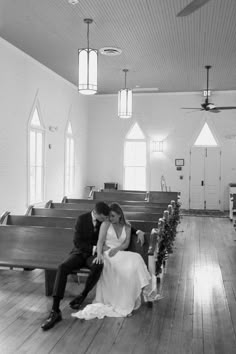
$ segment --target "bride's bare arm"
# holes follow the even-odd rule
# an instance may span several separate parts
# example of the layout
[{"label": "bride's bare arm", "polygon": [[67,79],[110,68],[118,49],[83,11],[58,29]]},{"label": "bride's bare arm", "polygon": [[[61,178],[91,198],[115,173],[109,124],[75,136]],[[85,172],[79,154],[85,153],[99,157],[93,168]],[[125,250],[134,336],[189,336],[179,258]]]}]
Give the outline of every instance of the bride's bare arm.
[{"label": "bride's bare arm", "polygon": [[99,235],[97,245],[97,256],[94,260],[93,262],[96,263],[103,263],[103,248],[106,238],[108,228],[110,224],[110,223],[106,221],[102,223],[99,231]]},{"label": "bride's bare arm", "polygon": [[110,250],[109,252],[109,256],[111,257],[115,255],[118,251],[127,249],[129,245],[131,236],[131,228],[128,224],[126,227],[125,225],[126,238],[124,242],[119,246]]}]

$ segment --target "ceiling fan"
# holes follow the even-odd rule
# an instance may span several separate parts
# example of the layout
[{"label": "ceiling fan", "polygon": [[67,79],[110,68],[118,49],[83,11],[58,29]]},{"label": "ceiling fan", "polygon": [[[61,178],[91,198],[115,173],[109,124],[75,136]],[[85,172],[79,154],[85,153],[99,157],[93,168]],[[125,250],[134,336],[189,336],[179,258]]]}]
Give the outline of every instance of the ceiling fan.
[{"label": "ceiling fan", "polygon": [[177,14],[177,17],[182,17],[187,16],[191,14],[195,11],[199,9],[199,8],[203,6],[208,2],[211,0],[193,0],[182,10]]},{"label": "ceiling fan", "polygon": [[185,107],[181,109],[189,109],[201,111],[207,111],[213,113],[218,113],[223,110],[227,110],[236,109],[236,106],[230,106],[218,107],[214,105],[215,104],[209,102],[209,71],[211,67],[210,65],[205,66],[205,67],[207,71],[207,80],[206,97],[204,103],[201,104],[201,108],[187,108]]}]

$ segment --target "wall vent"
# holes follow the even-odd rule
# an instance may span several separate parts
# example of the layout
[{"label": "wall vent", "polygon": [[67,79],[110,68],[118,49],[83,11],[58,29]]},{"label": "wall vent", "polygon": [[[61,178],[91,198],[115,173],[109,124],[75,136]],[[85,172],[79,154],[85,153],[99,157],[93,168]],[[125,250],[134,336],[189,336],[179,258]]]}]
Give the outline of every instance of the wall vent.
[{"label": "wall vent", "polygon": [[99,52],[103,55],[109,56],[113,56],[120,55],[122,52],[122,50],[118,48],[114,47],[104,47],[100,49]]}]

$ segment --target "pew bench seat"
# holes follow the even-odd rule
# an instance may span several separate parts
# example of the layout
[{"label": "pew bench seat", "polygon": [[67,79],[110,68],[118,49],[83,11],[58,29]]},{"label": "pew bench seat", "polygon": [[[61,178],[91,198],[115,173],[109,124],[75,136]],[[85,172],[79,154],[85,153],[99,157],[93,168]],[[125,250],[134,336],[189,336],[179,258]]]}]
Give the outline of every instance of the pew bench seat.
[{"label": "pew bench seat", "polygon": [[[68,229],[48,227],[1,225],[0,228],[0,266],[7,267],[36,268],[45,270],[45,294],[48,296],[52,294],[53,287],[55,279],[56,271],[59,265],[68,255],[72,249],[74,229]],[[130,245],[129,250],[140,253],[147,264],[147,253],[149,242],[149,235],[145,234],[146,241],[143,247],[133,238]],[[80,270],[73,272],[75,273],[88,274],[89,269],[85,268],[81,268]]]}]

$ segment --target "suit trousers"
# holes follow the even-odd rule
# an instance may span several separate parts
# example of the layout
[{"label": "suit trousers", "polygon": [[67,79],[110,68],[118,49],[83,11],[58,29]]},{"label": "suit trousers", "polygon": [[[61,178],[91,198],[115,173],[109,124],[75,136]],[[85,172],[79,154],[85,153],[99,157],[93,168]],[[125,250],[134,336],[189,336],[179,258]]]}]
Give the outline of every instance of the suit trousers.
[{"label": "suit trousers", "polygon": [[92,263],[95,257],[95,256],[83,254],[74,254],[72,253],[59,265],[56,276],[53,292],[53,296],[62,299],[64,296],[67,280],[67,276],[73,272],[73,271],[78,270],[83,267],[87,267],[90,269],[90,273],[86,280],[85,287],[82,293],[85,297],[98,281],[101,274],[103,268],[103,264]]}]

